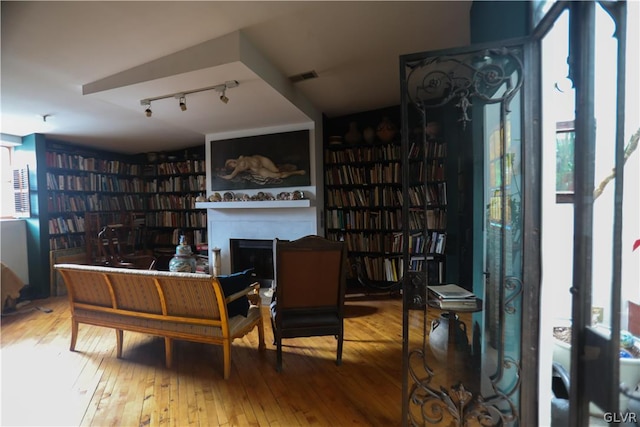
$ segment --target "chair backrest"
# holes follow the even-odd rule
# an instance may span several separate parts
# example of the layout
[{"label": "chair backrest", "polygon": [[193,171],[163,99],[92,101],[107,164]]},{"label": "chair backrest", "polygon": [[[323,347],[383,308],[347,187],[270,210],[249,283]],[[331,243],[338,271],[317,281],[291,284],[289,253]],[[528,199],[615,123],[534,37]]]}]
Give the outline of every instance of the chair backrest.
[{"label": "chair backrest", "polygon": [[125,229],[122,224],[117,224],[113,225],[105,225],[97,235],[97,241],[98,253],[102,258],[104,266],[138,269],[146,269],[153,270],[156,263],[156,258],[150,255],[136,254],[134,246],[130,241],[130,232]]},{"label": "chair backrest", "polygon": [[310,235],[291,242],[274,239],[274,273],[276,288],[276,298],[279,310],[314,308],[336,308],[341,311],[343,306],[346,282],[345,270],[346,258],[346,251],[344,242],[331,241],[319,236]]}]

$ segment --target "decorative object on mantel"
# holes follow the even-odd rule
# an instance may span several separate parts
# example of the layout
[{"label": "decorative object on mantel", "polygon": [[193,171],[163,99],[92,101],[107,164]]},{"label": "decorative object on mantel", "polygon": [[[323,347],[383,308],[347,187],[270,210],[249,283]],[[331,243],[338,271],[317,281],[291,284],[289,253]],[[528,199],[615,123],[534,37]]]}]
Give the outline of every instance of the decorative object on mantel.
[{"label": "decorative object on mantel", "polygon": [[187,244],[185,236],[181,234],[180,239],[180,243],[176,247],[176,251],[175,255],[171,259],[169,263],[169,270],[172,272],[192,272],[192,273],[196,271],[196,260],[192,252],[191,247]]},{"label": "decorative object on mantel", "polygon": [[289,192],[282,192],[277,195],[277,200],[301,200],[305,199],[304,193],[299,190],[295,190],[297,191]]},{"label": "decorative object on mantel", "polygon": [[389,118],[385,116],[381,122],[377,127],[376,135],[377,135],[379,139],[383,142],[391,142],[395,136],[397,132],[397,127],[391,122]]},{"label": "decorative object on mantel", "polygon": [[[304,200],[305,196],[304,192],[300,190],[296,190],[289,192],[280,192],[274,197],[272,193],[264,192],[259,192],[253,195],[241,193],[225,192],[223,196],[222,196],[217,192],[208,197],[208,201],[213,202],[238,202],[261,201],[288,200]],[[196,200],[203,203],[206,199],[202,200]]]}]

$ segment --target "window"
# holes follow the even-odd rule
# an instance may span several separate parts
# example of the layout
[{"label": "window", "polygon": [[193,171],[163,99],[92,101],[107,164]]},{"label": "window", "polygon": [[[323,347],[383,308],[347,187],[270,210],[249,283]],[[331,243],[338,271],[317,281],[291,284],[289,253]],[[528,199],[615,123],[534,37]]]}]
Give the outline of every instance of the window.
[{"label": "window", "polygon": [[0,204],[0,217],[7,218],[21,217],[22,218],[30,216],[29,179],[29,175],[28,168],[20,169],[14,169],[12,162],[12,156],[13,152],[11,147],[4,146],[0,146],[0,194],[2,200],[9,200],[14,199],[14,203],[4,203]]},{"label": "window", "polygon": [[574,121],[556,122],[556,203],[572,203],[574,191],[574,169],[575,165],[574,156],[575,137],[574,126]]},{"label": "window", "polygon": [[24,168],[13,170],[13,185],[14,197],[15,217],[30,217],[29,181],[29,172],[27,167]]}]

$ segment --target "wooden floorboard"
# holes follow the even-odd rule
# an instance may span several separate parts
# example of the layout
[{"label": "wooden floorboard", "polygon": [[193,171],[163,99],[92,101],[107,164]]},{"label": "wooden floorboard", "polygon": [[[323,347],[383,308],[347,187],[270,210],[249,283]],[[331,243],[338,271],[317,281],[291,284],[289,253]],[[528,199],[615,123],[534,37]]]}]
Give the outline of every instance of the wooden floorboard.
[{"label": "wooden floorboard", "polygon": [[[181,341],[174,342],[174,367],[167,369],[164,363],[164,340],[150,335],[124,332],[123,359],[116,359],[116,333],[111,329],[80,325],[76,351],[69,351],[70,317],[66,297],[56,297],[32,302],[18,313],[2,318],[1,366],[2,370],[1,425],[166,426],[392,426],[401,424],[402,311],[400,298],[364,298],[348,299],[342,366],[335,366],[336,340],[332,336],[283,340],[283,372],[275,372],[276,355],[266,306],[264,308],[267,351],[258,351],[257,331],[235,341],[232,347],[232,370],[229,380],[223,380],[222,347]],[[33,307],[52,309],[49,314]]]}]

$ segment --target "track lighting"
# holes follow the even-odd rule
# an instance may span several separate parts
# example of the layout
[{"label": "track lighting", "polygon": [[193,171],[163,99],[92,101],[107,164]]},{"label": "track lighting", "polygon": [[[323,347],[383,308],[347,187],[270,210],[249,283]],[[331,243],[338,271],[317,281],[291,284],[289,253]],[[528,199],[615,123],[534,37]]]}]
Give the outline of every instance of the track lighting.
[{"label": "track lighting", "polygon": [[223,88],[222,92],[219,98],[224,104],[227,104],[229,102],[229,98],[225,95],[226,90],[226,86],[225,88]]},{"label": "track lighting", "polygon": [[141,103],[142,106],[146,107],[145,109],[145,113],[146,117],[151,117],[152,115],[151,105],[151,101],[147,100],[142,100]]},{"label": "track lighting", "polygon": [[158,96],[144,99],[140,101],[142,106],[146,107],[145,112],[147,117],[152,117],[151,102],[168,98],[174,98],[179,99],[179,106],[182,112],[187,110],[186,101],[186,95],[194,93],[212,90],[218,92],[220,101],[226,104],[230,101],[226,94],[226,90],[232,88],[239,86],[238,80],[231,80],[225,82],[225,83],[193,90],[179,92],[172,94]]}]

